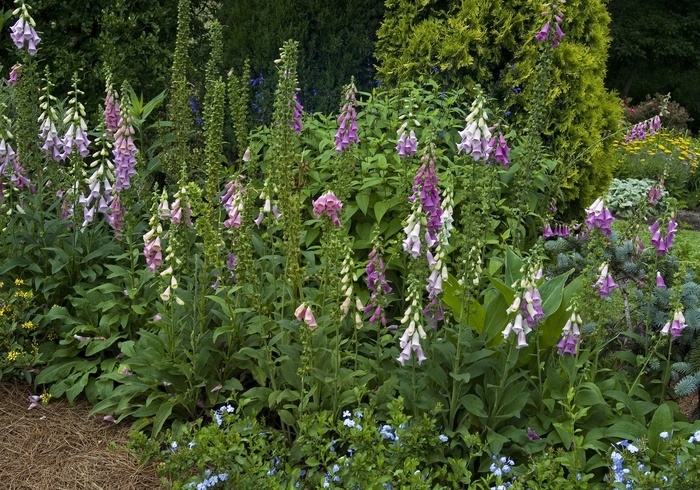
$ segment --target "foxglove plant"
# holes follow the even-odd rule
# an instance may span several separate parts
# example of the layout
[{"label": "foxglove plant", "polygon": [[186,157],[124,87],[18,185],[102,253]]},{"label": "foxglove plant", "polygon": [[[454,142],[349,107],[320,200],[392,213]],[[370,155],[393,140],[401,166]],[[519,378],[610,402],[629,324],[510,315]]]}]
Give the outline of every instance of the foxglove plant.
[{"label": "foxglove plant", "polygon": [[[545,6],[551,8],[551,11],[543,11],[542,16],[551,16],[552,20],[546,22],[545,24],[535,37],[538,43],[541,43],[546,40],[551,40],[551,45],[554,49],[559,45],[564,36],[564,34],[561,28],[563,13],[561,9],[566,0],[552,0],[552,4],[546,3]],[[554,24],[554,30],[551,29],[551,24]]]},{"label": "foxglove plant", "polygon": [[568,226],[561,224],[555,225],[553,229],[550,224],[547,224],[544,229],[542,235],[545,239],[549,238],[558,237],[567,237],[571,235],[571,232]]},{"label": "foxglove plant", "polygon": [[486,123],[488,116],[485,107],[486,103],[482,93],[480,91],[471,106],[470,112],[466,118],[466,128],[459,132],[461,140],[457,145],[457,150],[458,154],[464,151],[466,155],[471,155],[474,160],[486,162],[488,159],[492,148],[489,144],[491,140],[491,132]]},{"label": "foxglove plant", "polygon": [[171,223],[178,225],[182,223],[186,224],[188,227],[192,227],[193,223],[191,219],[192,211],[188,197],[188,191],[187,187],[183,186],[174,194],[175,200],[172,204],[170,211],[170,219]]},{"label": "foxglove plant", "polygon": [[652,136],[661,129],[661,120],[659,115],[641,122],[629,128],[625,138],[625,143],[628,144],[637,140],[645,140],[647,137],[647,133]]},{"label": "foxglove plant", "polygon": [[[349,312],[354,290],[354,282],[357,278],[354,273],[355,265],[349,250],[348,249],[342,263],[342,267],[340,271],[341,279],[341,284],[340,286],[342,294],[344,298],[343,302],[340,307],[341,315],[340,319],[342,320]],[[360,329],[362,325],[362,321],[360,317]]]},{"label": "foxglove plant", "polygon": [[515,347],[519,349],[528,346],[526,337],[545,315],[542,309],[542,303],[539,291],[536,284],[541,275],[541,267],[531,267],[529,272],[520,280],[520,292],[506,311],[507,315],[516,314],[514,320],[508,323],[503,332],[504,339],[507,339],[511,333],[516,334],[518,344]]},{"label": "foxglove plant", "polygon": [[121,111],[118,92],[114,91],[111,81],[111,75],[107,74],[105,106],[103,113],[105,124],[105,133],[112,136],[116,133],[121,123]]},{"label": "foxglove plant", "polygon": [[34,20],[29,13],[30,7],[23,1],[19,0],[15,0],[15,3],[21,5],[13,11],[13,15],[19,15],[19,18],[11,28],[11,38],[15,45],[19,49],[23,49],[26,42],[27,45],[27,52],[33,57],[37,52],[37,45],[40,43],[41,39],[37,34],[35,30],[36,25]]},{"label": "foxglove plant", "polygon": [[338,153],[340,154],[346,149],[350,147],[351,143],[359,143],[356,106],[357,106],[356,96],[357,90],[353,82],[347,87],[345,93],[345,103],[342,108],[341,113],[337,120],[339,126],[335,136],[335,146]]},{"label": "foxglove plant", "polygon": [[293,98],[294,108],[293,114],[294,122],[293,124],[294,130],[297,134],[301,133],[302,129],[302,116],[303,106],[299,103],[297,98],[298,96],[296,93]]},{"label": "foxglove plant", "polygon": [[168,196],[166,191],[164,190],[159,202],[157,196],[154,196],[154,200],[153,211],[149,223],[151,228],[147,233],[143,235],[144,243],[144,255],[148,268],[152,273],[156,274],[159,268],[164,263],[162,241],[164,238],[163,229],[160,221],[163,216],[161,209],[168,204]]},{"label": "foxglove plant", "polygon": [[311,308],[307,303],[301,303],[297,308],[294,313],[297,320],[302,321],[307,325],[310,331],[314,330],[318,327],[315,317]]}]

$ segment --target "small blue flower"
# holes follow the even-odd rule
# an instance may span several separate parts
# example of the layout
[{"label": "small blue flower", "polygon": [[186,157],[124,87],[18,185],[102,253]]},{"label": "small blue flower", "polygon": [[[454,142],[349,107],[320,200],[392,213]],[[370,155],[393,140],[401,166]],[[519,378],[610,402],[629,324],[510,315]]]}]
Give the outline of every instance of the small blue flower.
[{"label": "small blue flower", "polygon": [[433,69],[432,67],[432,71],[435,75],[436,74],[439,72],[439,68],[438,67],[434,67]]},{"label": "small blue flower", "polygon": [[355,417],[360,418],[364,417],[363,416],[362,411],[358,409],[358,410],[355,411]]},{"label": "small blue flower", "polygon": [[513,90],[516,95],[520,93],[521,92],[521,88],[520,87],[517,87],[513,88]]},{"label": "small blue flower", "polygon": [[511,115],[513,113],[509,110],[507,111],[505,111],[505,116],[507,116],[507,117]]},{"label": "small blue flower", "polygon": [[344,411],[342,416],[344,417],[342,418],[348,418],[352,416],[350,415],[352,415],[350,411],[346,410],[347,411]]},{"label": "small blue flower", "polygon": [[175,441],[174,441],[170,444],[170,448],[171,452],[177,452],[178,448],[178,443]]},{"label": "small blue flower", "polygon": [[629,443],[626,449],[631,453],[634,454],[638,452],[639,450],[637,447]]},{"label": "small blue flower", "polygon": [[439,440],[444,443],[447,443],[449,440],[448,436],[444,435],[445,434],[440,434],[439,436]]},{"label": "small blue flower", "polygon": [[193,441],[192,441],[188,443],[188,447],[190,450],[195,446],[198,444]]},{"label": "small blue flower", "polygon": [[380,87],[382,84],[383,83],[379,80],[375,80],[375,85],[376,87]]},{"label": "small blue flower", "polygon": [[351,428],[356,426],[355,421],[351,419],[345,419],[343,423],[346,427],[350,427]]},{"label": "small blue flower", "polygon": [[226,481],[228,477],[228,473],[224,472],[225,473],[220,473],[218,476],[220,481]]},{"label": "small blue flower", "polygon": [[664,431],[659,434],[659,436],[660,438],[665,440],[669,438],[669,433],[666,431]]}]

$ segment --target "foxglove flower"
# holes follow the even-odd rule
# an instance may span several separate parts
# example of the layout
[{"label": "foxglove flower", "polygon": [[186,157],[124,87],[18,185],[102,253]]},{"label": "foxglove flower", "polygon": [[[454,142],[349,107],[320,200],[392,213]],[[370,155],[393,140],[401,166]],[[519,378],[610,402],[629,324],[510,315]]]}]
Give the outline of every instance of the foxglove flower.
[{"label": "foxglove flower", "polygon": [[342,226],[338,214],[342,209],[343,203],[337,198],[333,192],[329,191],[313,202],[313,213],[317,218],[321,218],[321,216],[325,215],[330,218],[333,224],[338,227]]},{"label": "foxglove flower", "polygon": [[503,165],[506,170],[508,169],[510,163],[508,159],[509,155],[510,149],[504,136],[501,133],[498,138],[498,144],[495,137],[489,142],[489,146],[493,155],[495,161]]},{"label": "foxglove flower", "polygon": [[125,210],[123,208],[120,201],[119,195],[114,195],[108,209],[108,213],[106,216],[106,220],[115,232],[115,237],[120,240],[122,237],[122,233]]},{"label": "foxglove flower", "polygon": [[557,345],[559,355],[564,356],[565,354],[576,355],[576,350],[579,342],[580,332],[580,324],[582,323],[580,315],[573,313],[563,328],[562,333],[562,337],[560,341]]},{"label": "foxglove flower", "polygon": [[137,162],[135,157],[138,152],[133,140],[134,129],[132,115],[126,110],[126,114],[120,118],[118,128],[115,134],[115,138],[113,152],[113,161],[115,165],[115,182],[114,187],[115,191],[120,191],[131,187],[131,179],[136,173],[135,167]]},{"label": "foxglove flower", "polygon": [[69,124],[67,131],[63,138],[63,159],[71,154],[74,146],[81,158],[87,157],[89,153],[88,147],[90,143],[87,133],[87,125],[85,121],[85,110],[83,105],[78,99],[78,95],[84,93],[77,89],[77,79],[74,80],[73,88],[69,93],[71,106],[66,111],[66,115],[63,121],[64,124]]},{"label": "foxglove flower", "polygon": [[21,64],[15,64],[12,68],[8,79],[7,82],[8,85],[14,85],[16,84],[18,80],[18,76],[22,66]]},{"label": "foxglove flower", "polygon": [[19,18],[11,28],[11,38],[17,48],[22,50],[26,42],[28,53],[33,57],[37,52],[37,45],[40,43],[41,39],[37,34],[35,30],[36,23],[29,13],[29,7],[23,2],[20,7],[13,12],[13,16],[19,14]]},{"label": "foxglove flower", "polygon": [[244,207],[243,198],[246,192],[241,183],[237,180],[233,180],[229,182],[225,186],[226,191],[221,198],[224,208],[228,214],[228,218],[224,222],[224,227],[239,229],[242,223],[242,215]]},{"label": "foxglove flower", "polygon": [[461,140],[457,145],[458,154],[464,151],[467,155],[471,155],[474,160],[486,162],[489,157],[491,149],[489,143],[491,139],[491,133],[486,123],[488,116],[484,107],[485,103],[483,96],[479,94],[472,104],[471,111],[466,119],[466,125],[465,129],[459,132]]},{"label": "foxglove flower", "polygon": [[598,287],[598,295],[602,298],[606,298],[610,296],[611,291],[618,287],[613,278],[609,273],[609,263],[603,263],[599,268],[599,277],[593,287]]},{"label": "foxglove flower", "polygon": [[[416,318],[419,318],[420,312],[416,310],[413,314],[413,318],[408,321],[408,326],[404,332],[400,340],[401,353],[397,359],[403,366],[406,361],[410,359],[412,353],[415,352],[419,364],[426,360],[422,347],[420,343],[421,338],[427,338],[422,326]],[[406,312],[404,319],[411,316],[411,307],[409,307]],[[412,308],[417,308],[413,304]]]},{"label": "foxglove flower", "polygon": [[549,36],[550,26],[550,22],[547,22],[538,33],[536,37],[537,42],[540,43],[547,39]]},{"label": "foxglove flower", "polygon": [[105,108],[103,112],[106,130],[107,134],[112,135],[116,133],[121,123],[121,113],[119,101],[119,96],[118,92],[114,91],[110,81],[108,80],[106,89]]},{"label": "foxglove flower", "polygon": [[434,161],[426,155],[422,160],[429,160],[427,164],[425,163],[420,167],[414,179],[413,194],[409,199],[413,203],[419,198],[422,211],[427,218],[426,233],[426,240],[429,247],[433,247],[437,242],[437,235],[442,224],[441,217],[443,212],[440,203],[439,181],[436,173]]},{"label": "foxglove flower", "polygon": [[351,143],[359,143],[358,132],[356,106],[356,96],[357,90],[353,82],[348,87],[345,96],[345,104],[343,105],[341,113],[337,120],[339,126],[335,136],[335,145],[336,149],[339,154],[349,147]]},{"label": "foxglove flower", "polygon": [[612,234],[611,226],[615,219],[608,208],[604,206],[604,202],[599,197],[590,207],[586,209],[587,217],[585,221],[586,226],[592,231],[595,227],[599,228],[601,233],[608,236]]},{"label": "foxglove flower", "polygon": [[404,233],[406,234],[406,238],[403,242],[403,247],[405,251],[411,255],[411,257],[415,259],[419,257],[421,252],[420,223],[420,219],[416,217],[415,211],[409,218],[406,226],[404,229]]},{"label": "foxglove flower", "polygon": [[406,133],[407,123],[404,123],[399,129],[397,133],[398,137],[396,148],[400,157],[403,158],[417,154],[417,144],[418,142],[415,134],[412,129],[408,135]]},{"label": "foxglove flower", "polygon": [[660,272],[657,271],[656,280],[656,286],[660,288],[666,288],[666,286],[663,277]]},{"label": "foxglove flower", "polygon": [[392,289],[386,280],[385,271],[385,264],[381,255],[376,246],[372,250],[369,255],[370,260],[366,267],[366,283],[371,294],[369,302],[364,308],[364,313],[372,313],[368,323],[373,324],[379,320],[383,326],[386,326],[386,319],[384,311],[382,307],[386,301],[384,295],[391,293]]},{"label": "foxglove flower", "polygon": [[312,311],[311,307],[306,304],[307,303],[302,303],[295,311],[295,317],[300,321],[304,321],[312,332],[314,330],[318,327],[317,326],[316,320]]},{"label": "foxglove flower", "polygon": [[650,204],[654,204],[655,202],[660,200],[662,197],[661,189],[659,187],[653,186],[649,189],[648,197],[649,195],[649,200]]},{"label": "foxglove flower", "polygon": [[[537,34],[535,38],[538,43],[541,43],[549,39],[553,48],[556,48],[560,43],[564,36],[561,26],[563,14],[561,10],[561,4],[565,3],[565,0],[561,0],[557,6],[557,0],[554,0],[550,6],[552,7],[552,20],[545,23],[545,24]],[[549,16],[551,12],[545,11],[541,13],[544,16]],[[554,25],[554,32],[552,32],[551,26],[552,22]]]},{"label": "foxglove flower", "polygon": [[667,335],[671,334],[672,338],[675,339],[681,336],[682,332],[686,326],[685,319],[682,311],[678,310],[674,312],[673,320],[665,324],[661,331],[661,335]]},{"label": "foxglove flower", "polygon": [[673,242],[677,229],[677,224],[673,218],[669,222],[667,229],[667,233],[665,237],[661,239],[660,223],[658,220],[648,229],[652,234],[651,243],[657,250],[657,254],[661,256],[668,252],[673,246]]},{"label": "foxglove flower", "polygon": [[530,327],[534,327],[539,321],[545,317],[545,314],[542,309],[542,301],[538,289],[533,287],[528,287],[523,294],[523,300],[521,304],[521,312]]},{"label": "foxglove flower", "polygon": [[516,347],[518,349],[529,346],[527,345],[526,335],[532,331],[527,322],[523,323],[523,319],[522,314],[518,313],[515,318],[513,322],[509,322],[502,333],[505,340],[509,337],[512,332],[517,338],[518,343]]},{"label": "foxglove flower", "polygon": [[[178,192],[174,194],[175,200],[171,206],[170,217],[171,223],[176,224],[184,223],[189,227],[194,226],[191,220],[192,212],[187,196],[187,189],[183,186]],[[184,202],[184,208],[183,205],[183,200]]]}]

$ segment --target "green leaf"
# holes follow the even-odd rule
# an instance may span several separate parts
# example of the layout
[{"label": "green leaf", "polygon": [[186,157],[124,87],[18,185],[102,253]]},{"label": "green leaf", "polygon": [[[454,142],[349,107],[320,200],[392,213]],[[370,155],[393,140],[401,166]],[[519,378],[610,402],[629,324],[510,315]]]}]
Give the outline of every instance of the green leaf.
[{"label": "green leaf", "polygon": [[370,198],[369,194],[358,194],[354,197],[360,209],[363,213],[365,215],[367,214]]},{"label": "green leaf", "polygon": [[397,204],[394,199],[387,201],[377,201],[374,206],[374,212],[377,223],[380,223],[386,212],[390,209]]},{"label": "green leaf", "polygon": [[158,409],[153,424],[152,435],[150,436],[154,437],[158,434],[169,416],[172,412],[173,408],[173,403],[172,399],[167,399],[161,405]]},{"label": "green leaf", "polygon": [[657,408],[651,420],[648,433],[649,441],[649,447],[658,454],[666,448],[666,441],[660,437],[660,433],[665,432],[671,434],[673,422],[673,417],[670,408],[665,402]]}]

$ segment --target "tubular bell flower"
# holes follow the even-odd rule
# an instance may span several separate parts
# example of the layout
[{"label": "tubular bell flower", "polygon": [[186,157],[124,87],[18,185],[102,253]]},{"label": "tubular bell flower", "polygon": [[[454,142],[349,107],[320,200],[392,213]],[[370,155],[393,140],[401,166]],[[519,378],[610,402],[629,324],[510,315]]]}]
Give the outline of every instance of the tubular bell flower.
[{"label": "tubular bell flower", "polygon": [[[541,43],[550,38],[552,47],[555,48],[559,45],[564,36],[564,34],[560,26],[562,20],[563,14],[561,10],[561,5],[557,5],[557,0],[553,0],[551,5],[552,11],[552,20],[545,23],[545,24],[537,34],[535,38],[538,43]],[[541,13],[544,16],[549,16],[551,12],[545,11]],[[552,22],[554,25],[554,32],[552,32],[551,27]],[[559,4],[565,3],[565,0],[560,0]]]},{"label": "tubular bell flower", "polygon": [[63,138],[63,159],[71,154],[74,146],[81,157],[84,158],[89,155],[88,147],[90,143],[87,133],[87,125],[85,121],[85,110],[83,104],[78,100],[78,96],[84,93],[77,88],[77,75],[74,75],[73,82],[73,88],[69,93],[71,106],[66,111],[66,115],[63,121],[64,124],[69,124],[67,131]]},{"label": "tubular bell flower", "polygon": [[386,302],[384,295],[391,293],[392,289],[386,280],[385,271],[385,264],[381,255],[376,246],[372,250],[369,255],[370,260],[366,267],[366,283],[371,294],[369,302],[364,308],[364,313],[373,313],[369,320],[369,324],[375,324],[379,320],[384,327],[386,324],[386,318],[382,306]]},{"label": "tubular bell flower", "polygon": [[426,241],[429,247],[434,247],[437,243],[437,236],[442,225],[441,217],[443,212],[440,203],[439,181],[436,173],[434,161],[426,155],[422,160],[424,162],[414,178],[413,195],[409,198],[412,203],[418,198],[420,198],[420,206],[427,219]]},{"label": "tubular bell flower", "polygon": [[517,336],[518,345],[515,347],[519,349],[528,346],[526,339],[526,335],[532,331],[526,321],[523,325],[523,317],[519,312],[515,317],[514,322],[509,322],[502,333],[505,340],[509,337],[512,332]]},{"label": "tubular bell flower", "polygon": [[315,330],[317,328],[317,324],[313,313],[310,306],[303,302],[295,311],[295,316],[297,320],[301,321],[303,320],[307,325],[311,331]]},{"label": "tubular bell flower", "polygon": [[656,280],[656,286],[660,288],[666,288],[666,286],[663,278],[660,272],[657,271]]},{"label": "tubular bell flower", "polygon": [[30,7],[23,2],[20,7],[14,10],[12,15],[19,15],[19,18],[11,28],[11,38],[17,48],[21,50],[26,42],[28,53],[33,57],[37,52],[37,45],[40,43],[41,39],[37,34],[35,30],[36,25],[34,20],[29,13]]},{"label": "tubular bell flower", "polygon": [[335,145],[336,149],[339,154],[349,147],[351,143],[359,143],[358,133],[356,106],[356,96],[357,90],[353,82],[346,89],[345,98],[345,104],[343,105],[341,113],[337,120],[339,126],[335,136]]},{"label": "tubular bell flower", "polygon": [[293,119],[294,117],[294,130],[297,134],[301,133],[302,129],[302,114],[303,106],[299,103],[297,99],[296,93],[293,98],[294,104]]},{"label": "tubular bell flower", "polygon": [[119,118],[118,128],[115,135],[113,154],[113,159],[115,166],[115,183],[114,187],[117,192],[131,187],[130,180],[136,173],[135,167],[137,162],[135,156],[138,152],[132,137],[135,131],[133,125],[133,118],[127,109],[126,114]]}]

